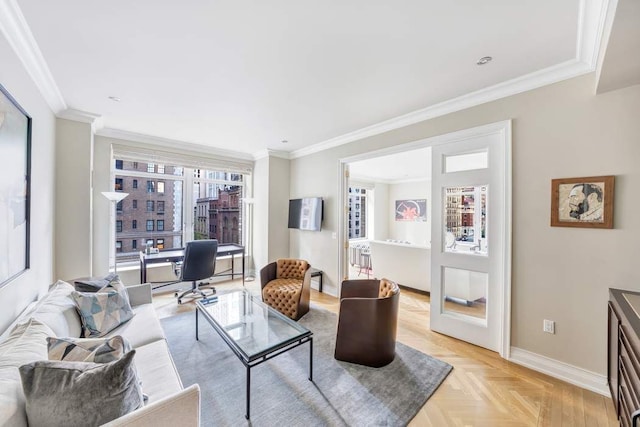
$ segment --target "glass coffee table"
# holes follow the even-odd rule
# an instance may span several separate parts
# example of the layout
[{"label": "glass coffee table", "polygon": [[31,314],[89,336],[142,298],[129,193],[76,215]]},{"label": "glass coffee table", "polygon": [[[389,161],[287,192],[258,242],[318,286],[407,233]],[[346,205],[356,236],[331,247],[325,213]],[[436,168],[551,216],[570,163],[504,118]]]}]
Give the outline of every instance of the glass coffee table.
[{"label": "glass coffee table", "polygon": [[309,346],[309,380],[312,381],[313,354],[313,343],[312,332],[261,301],[259,296],[252,296],[247,290],[240,290],[196,301],[196,337],[198,341],[199,315],[203,315],[245,366],[246,370],[246,419],[250,418],[250,369],[285,352],[308,342]]}]

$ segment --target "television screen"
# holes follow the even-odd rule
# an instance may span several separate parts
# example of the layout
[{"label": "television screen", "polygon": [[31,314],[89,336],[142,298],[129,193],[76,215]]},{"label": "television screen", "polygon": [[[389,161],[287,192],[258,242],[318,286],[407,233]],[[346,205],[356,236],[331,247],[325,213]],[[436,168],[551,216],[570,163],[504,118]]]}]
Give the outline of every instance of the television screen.
[{"label": "television screen", "polygon": [[289,209],[288,228],[315,231],[320,231],[323,217],[323,199],[319,197],[313,198],[293,199],[289,201]]}]

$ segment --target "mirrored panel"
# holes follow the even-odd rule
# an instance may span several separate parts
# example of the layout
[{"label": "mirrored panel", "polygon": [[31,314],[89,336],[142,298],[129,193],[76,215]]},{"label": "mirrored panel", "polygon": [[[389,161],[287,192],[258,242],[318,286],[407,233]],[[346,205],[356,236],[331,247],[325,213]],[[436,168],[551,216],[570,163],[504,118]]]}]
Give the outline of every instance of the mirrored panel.
[{"label": "mirrored panel", "polygon": [[443,289],[442,293],[443,299],[443,313],[454,313],[485,320],[487,315],[486,311],[488,282],[488,273],[448,267],[443,267]]},{"label": "mirrored panel", "polygon": [[444,232],[444,251],[464,254],[487,255],[488,243],[486,226],[487,222],[487,198],[488,186],[450,187],[445,188],[443,205],[445,210],[444,215],[446,221]]},{"label": "mirrored panel", "polygon": [[445,157],[444,168],[444,172],[448,173],[473,170],[482,169],[486,169],[488,166],[488,151],[481,151],[483,152],[468,153],[456,155],[448,156]]}]

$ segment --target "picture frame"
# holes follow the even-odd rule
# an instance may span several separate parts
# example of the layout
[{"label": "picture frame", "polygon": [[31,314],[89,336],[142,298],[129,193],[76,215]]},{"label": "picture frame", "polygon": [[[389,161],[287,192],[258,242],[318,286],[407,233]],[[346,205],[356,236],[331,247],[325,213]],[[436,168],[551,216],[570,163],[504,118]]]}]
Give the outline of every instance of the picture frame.
[{"label": "picture frame", "polygon": [[408,199],[404,200],[395,200],[395,221],[427,221],[427,199]]},{"label": "picture frame", "polygon": [[30,265],[30,196],[32,119],[4,87],[0,84],[0,158],[7,159],[0,170],[0,253],[8,255],[0,257],[0,288],[28,269]]},{"label": "picture frame", "polygon": [[552,179],[551,198],[551,226],[568,227],[597,228],[613,229],[614,187],[615,176],[604,176],[582,177],[573,178]]}]

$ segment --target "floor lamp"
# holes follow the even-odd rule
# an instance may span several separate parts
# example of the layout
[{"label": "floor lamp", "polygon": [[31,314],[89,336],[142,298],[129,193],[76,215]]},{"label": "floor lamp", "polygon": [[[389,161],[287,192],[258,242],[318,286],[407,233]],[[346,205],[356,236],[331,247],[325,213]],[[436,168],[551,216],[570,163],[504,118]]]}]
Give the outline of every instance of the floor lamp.
[{"label": "floor lamp", "polygon": [[112,213],[114,218],[111,222],[113,233],[113,248],[114,274],[117,274],[117,266],[116,253],[117,255],[116,242],[117,240],[115,226],[116,208],[116,204],[128,196],[128,193],[118,192],[102,192],[102,195],[110,201],[111,205],[111,211],[110,216]]}]

